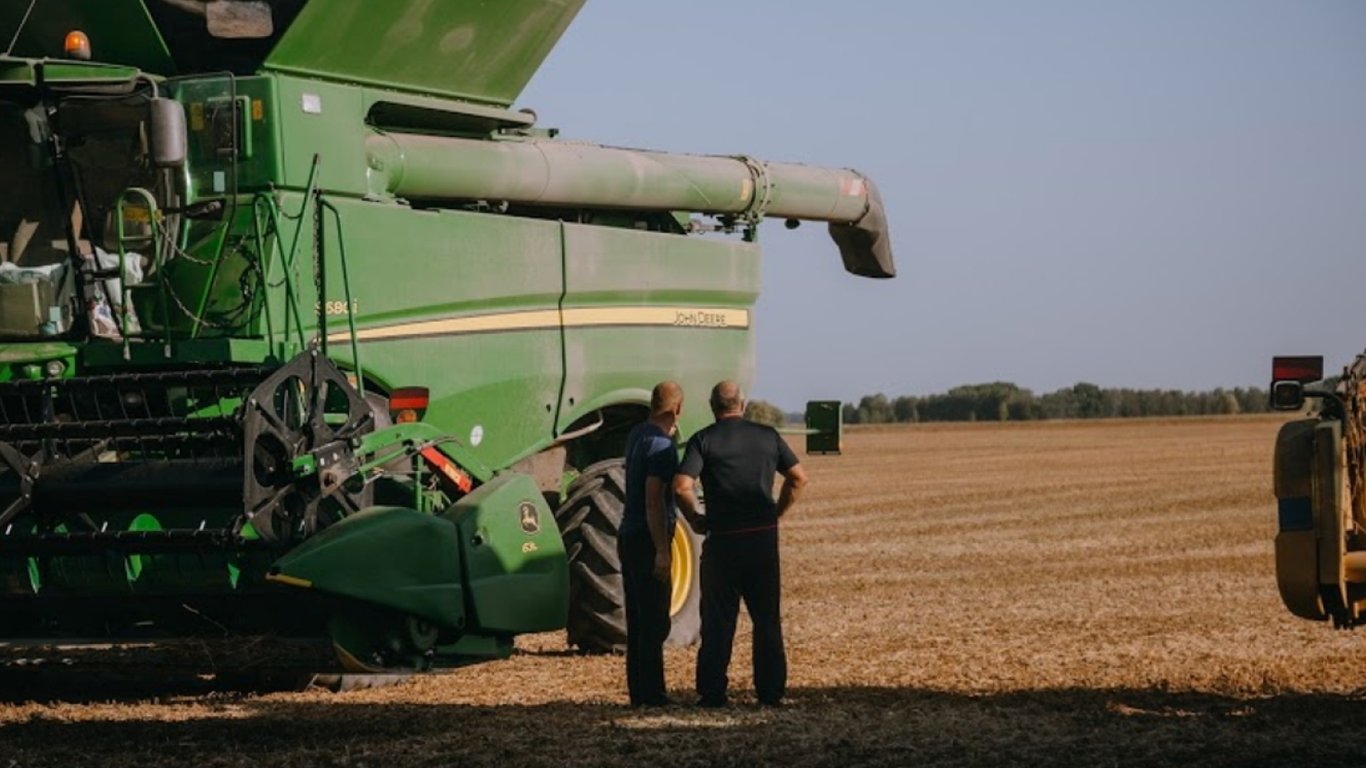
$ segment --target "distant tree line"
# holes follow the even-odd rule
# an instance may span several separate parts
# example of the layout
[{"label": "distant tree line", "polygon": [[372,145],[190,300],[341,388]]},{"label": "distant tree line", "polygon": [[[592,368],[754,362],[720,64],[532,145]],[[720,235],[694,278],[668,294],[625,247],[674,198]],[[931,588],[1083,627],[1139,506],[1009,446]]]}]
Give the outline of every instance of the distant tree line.
[{"label": "distant tree line", "polygon": [[1268,412],[1267,390],[1254,387],[1210,390],[1198,392],[1104,388],[1085,382],[1039,396],[1008,381],[955,387],[942,394],[890,398],[881,393],[862,397],[857,404],[847,403],[843,406],[844,423],[869,424],[962,421],[1027,421],[1031,420],[1215,415]]},{"label": "distant tree line", "polygon": [[[775,405],[763,400],[752,400],[747,403],[745,414],[745,418],[751,421],[775,427],[781,427],[789,419],[782,409]],[[799,414],[796,421],[802,421]]]}]

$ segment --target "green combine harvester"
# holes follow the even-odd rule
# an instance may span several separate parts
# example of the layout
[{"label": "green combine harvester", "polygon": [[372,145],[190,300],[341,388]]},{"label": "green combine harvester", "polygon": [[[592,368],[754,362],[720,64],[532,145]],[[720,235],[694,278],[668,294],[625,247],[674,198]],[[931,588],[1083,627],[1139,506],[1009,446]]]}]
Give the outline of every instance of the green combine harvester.
[{"label": "green combine harvester", "polygon": [[[765,162],[748,156],[686,156],[565,141],[510,106],[579,10],[583,0],[8,0],[0,12],[0,233],[0,639],[269,637],[330,639],[345,670],[414,670],[509,654],[515,634],[567,628],[570,642],[586,651],[619,648],[625,636],[614,538],[622,502],[624,433],[645,417],[651,385],[673,377],[692,395],[681,438],[709,422],[700,396],[718,379],[753,376],[752,312],[760,276],[756,229],[763,218],[826,221],[848,272],[882,279],[894,273],[884,211],[873,182],[854,171]],[[689,643],[697,636],[697,537],[681,524],[674,544],[673,641]]]}]

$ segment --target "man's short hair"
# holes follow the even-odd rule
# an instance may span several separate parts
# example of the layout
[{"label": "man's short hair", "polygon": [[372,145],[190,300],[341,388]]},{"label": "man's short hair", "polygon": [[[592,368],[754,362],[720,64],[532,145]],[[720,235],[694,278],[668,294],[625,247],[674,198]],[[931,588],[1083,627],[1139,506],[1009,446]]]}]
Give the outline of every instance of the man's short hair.
[{"label": "man's short hair", "polygon": [[653,388],[651,398],[651,411],[652,415],[662,414],[674,411],[683,401],[683,392],[680,386],[675,382],[666,380],[659,383]]},{"label": "man's short hair", "polygon": [[727,380],[717,383],[712,389],[709,401],[712,411],[716,414],[739,411],[743,409],[744,403],[744,398],[742,390],[736,382]]}]

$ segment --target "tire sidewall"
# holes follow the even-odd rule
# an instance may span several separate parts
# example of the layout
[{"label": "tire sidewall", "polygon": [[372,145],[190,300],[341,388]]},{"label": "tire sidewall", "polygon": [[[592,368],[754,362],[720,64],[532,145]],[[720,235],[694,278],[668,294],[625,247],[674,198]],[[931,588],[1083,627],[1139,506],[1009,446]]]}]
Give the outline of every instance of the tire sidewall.
[{"label": "tire sidewall", "polygon": [[680,513],[676,523],[690,539],[692,563],[690,570],[691,578],[687,599],[681,609],[671,617],[671,627],[665,645],[676,647],[687,647],[695,644],[700,640],[701,620],[700,608],[701,594],[701,554],[705,537],[694,531]]},{"label": "tire sidewall", "polygon": [[[615,542],[624,510],[624,459],[617,458],[594,463],[585,469],[567,490],[565,502],[556,510],[555,516],[565,540],[570,576],[570,602],[567,629],[569,643],[585,652],[619,652],[625,648],[625,632],[605,629],[607,625],[624,627],[624,599],[619,558]],[[700,639],[701,555],[704,537],[693,530],[680,515],[676,523],[689,536],[692,561],[689,571],[691,578],[687,599],[681,609],[671,617],[669,634],[665,643],[670,646],[691,646]],[[586,586],[580,569],[590,564],[579,563],[586,544],[579,529],[590,524],[601,534],[611,535],[614,546],[596,553],[597,565],[593,575],[608,586],[604,592]],[[612,601],[611,611],[604,611],[603,600]],[[609,487],[619,484],[615,478],[620,478],[620,495]],[[604,506],[605,499],[610,499],[611,508]],[[585,505],[592,506],[591,510],[584,512]]]}]

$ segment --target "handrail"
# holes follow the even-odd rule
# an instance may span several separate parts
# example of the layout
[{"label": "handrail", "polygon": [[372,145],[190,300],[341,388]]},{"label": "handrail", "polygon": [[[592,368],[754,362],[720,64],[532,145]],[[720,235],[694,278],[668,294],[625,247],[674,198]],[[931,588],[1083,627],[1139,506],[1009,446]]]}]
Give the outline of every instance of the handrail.
[{"label": "handrail", "polygon": [[274,337],[274,326],[267,286],[268,280],[264,266],[264,261],[266,257],[265,238],[261,230],[261,221],[257,205],[264,200],[268,206],[273,206],[273,199],[264,193],[257,193],[253,198],[251,206],[252,226],[252,234],[257,260],[257,273],[261,282],[260,291],[260,299],[264,316],[266,331],[265,335],[267,339],[273,341]]},{"label": "handrail", "polygon": [[155,197],[149,190],[141,187],[128,187],[119,194],[116,206],[116,225],[120,295],[119,320],[125,361],[131,358],[128,323],[131,306],[131,293],[127,278],[127,248],[124,213],[127,196],[131,194],[142,199],[147,207],[149,224],[151,228],[150,239],[154,246],[153,258],[158,284],[162,294],[163,310],[166,316],[164,323],[166,350],[168,357],[170,338],[169,305],[163,271],[165,262],[164,250],[161,246],[159,217]]},{"label": "handrail", "polygon": [[[286,304],[283,328],[283,340],[287,345],[289,338],[289,322],[292,316],[301,349],[307,345],[303,329],[297,292],[293,278],[297,252],[309,203],[314,194],[320,159],[315,154],[301,204],[297,213],[290,214],[280,211],[278,203],[272,195],[262,192],[253,197],[253,222],[257,229],[258,255],[264,260],[264,244],[260,238],[257,210],[265,203],[264,208],[269,220],[270,227],[278,237],[281,233],[280,220],[282,216],[298,222],[288,250],[282,252],[281,266],[282,272],[282,283],[285,289]],[[268,276],[263,272],[263,290],[267,291],[272,287]],[[265,302],[270,303],[267,296]]]},{"label": "handrail", "polygon": [[[339,210],[333,204],[319,196],[318,203],[321,207],[332,214],[336,229],[340,264],[342,273],[345,304],[345,314],[347,319],[350,345],[353,357],[352,362],[357,375],[356,385],[362,396],[365,394],[363,370],[360,357],[356,329],[354,305],[349,276],[349,271]],[[319,302],[323,301],[323,297],[319,296]]]}]

